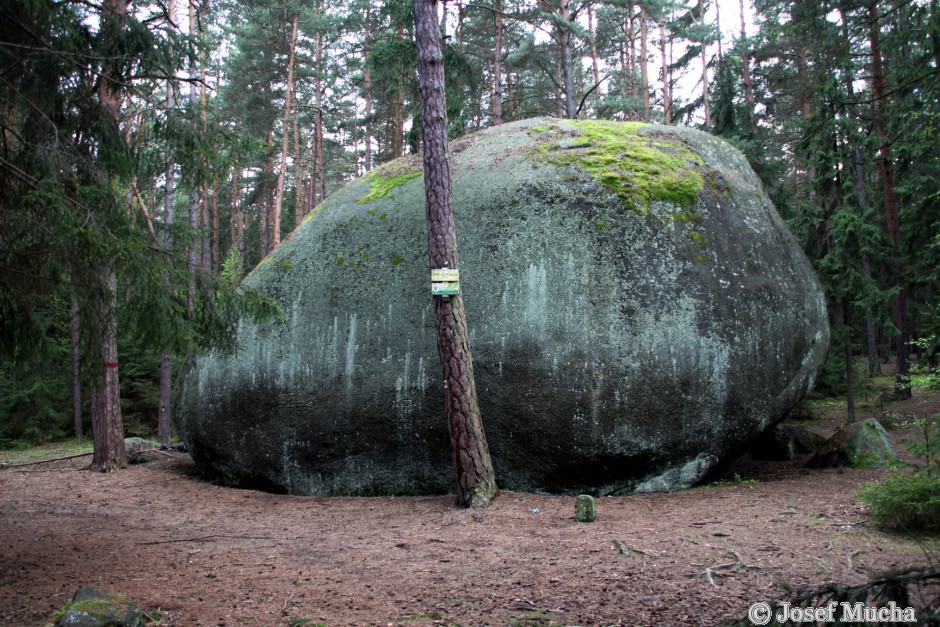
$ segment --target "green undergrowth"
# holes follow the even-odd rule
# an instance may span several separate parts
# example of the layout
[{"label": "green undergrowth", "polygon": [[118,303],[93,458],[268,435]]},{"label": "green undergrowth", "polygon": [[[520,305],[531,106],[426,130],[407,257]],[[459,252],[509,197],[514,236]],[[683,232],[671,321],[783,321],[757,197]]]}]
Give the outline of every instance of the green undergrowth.
[{"label": "green undergrowth", "polygon": [[602,185],[616,193],[626,208],[648,215],[651,203],[659,201],[681,208],[674,218],[680,222],[700,221],[694,210],[696,198],[704,186],[704,179],[699,170],[703,163],[701,158],[678,140],[638,133],[646,124],[635,122],[576,120],[563,123],[576,129],[570,132],[556,123],[549,128],[530,129],[530,134],[538,140],[538,146],[530,155],[538,161],[559,166],[575,166],[589,173]]},{"label": "green undergrowth", "polygon": [[412,159],[405,160],[397,160],[374,169],[367,174],[363,180],[371,184],[370,192],[356,200],[359,205],[387,197],[394,197],[391,191],[422,175],[422,167],[416,167]]},{"label": "green undergrowth", "polygon": [[898,473],[882,482],[865,485],[858,495],[860,500],[868,506],[871,517],[880,528],[915,537],[940,535],[940,477],[923,472]]}]

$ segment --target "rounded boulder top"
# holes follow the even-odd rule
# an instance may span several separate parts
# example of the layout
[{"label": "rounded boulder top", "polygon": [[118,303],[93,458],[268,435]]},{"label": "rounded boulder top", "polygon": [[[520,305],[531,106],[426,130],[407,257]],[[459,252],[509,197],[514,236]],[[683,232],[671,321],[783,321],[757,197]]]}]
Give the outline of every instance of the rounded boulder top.
[{"label": "rounded boulder top", "polygon": [[[601,121],[565,121],[542,118],[492,127],[451,143],[451,166],[460,260],[460,282],[467,313],[480,407],[498,484],[502,489],[601,494],[675,490],[692,486],[742,452],[750,441],[778,422],[808,390],[829,346],[825,299],[813,270],[741,153],[720,139],[690,128]],[[452,492],[454,485],[433,316],[421,157],[410,156],[385,164],[333,194],[245,280],[277,300],[286,314],[283,322],[239,324],[237,353],[212,352],[199,356],[183,376],[178,426],[195,461],[209,477],[227,485],[313,495],[431,494]]]}]

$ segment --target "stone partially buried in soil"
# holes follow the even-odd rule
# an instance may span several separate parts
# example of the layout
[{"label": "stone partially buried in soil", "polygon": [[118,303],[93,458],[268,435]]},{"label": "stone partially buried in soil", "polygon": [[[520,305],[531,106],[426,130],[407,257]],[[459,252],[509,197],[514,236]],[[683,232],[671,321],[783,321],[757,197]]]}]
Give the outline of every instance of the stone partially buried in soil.
[{"label": "stone partially buried in soil", "polygon": [[857,468],[883,468],[896,466],[900,461],[890,442],[890,438],[882,425],[876,419],[868,419],[844,425],[831,436],[807,462],[807,466],[813,468],[831,468],[845,466]]},{"label": "stone partially buried in soil", "polygon": [[[464,292],[482,414],[499,485],[509,489],[604,493],[682,489],[693,485],[745,450],[749,441],[779,420],[805,394],[825,356],[829,337],[823,294],[810,265],[771,204],[742,154],[723,141],[693,129],[624,123],[536,119],[497,126],[452,142],[452,170]],[[419,156],[395,160],[337,191],[247,278],[246,283],[276,298],[287,316],[284,324],[240,324],[238,355],[211,353],[199,357],[183,379],[179,426],[192,455],[207,476],[224,484],[300,494],[403,494],[452,492],[453,479],[430,294],[423,184]]]},{"label": "stone partially buried in soil", "polygon": [[56,627],[143,627],[143,615],[140,609],[132,602],[122,595],[112,593],[93,587],[83,587],[76,592],[71,602],[65,607],[55,623]]}]

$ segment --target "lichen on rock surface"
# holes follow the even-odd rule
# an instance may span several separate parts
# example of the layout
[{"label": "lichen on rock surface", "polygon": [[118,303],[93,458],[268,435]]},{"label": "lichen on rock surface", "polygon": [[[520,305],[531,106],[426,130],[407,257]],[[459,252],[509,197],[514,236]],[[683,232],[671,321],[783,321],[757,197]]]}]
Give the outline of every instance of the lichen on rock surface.
[{"label": "lichen on rock surface", "polygon": [[[827,351],[829,335],[823,295],[815,274],[740,153],[723,141],[693,129],[624,123],[538,119],[504,124],[452,142],[451,163],[464,295],[482,414],[499,484],[506,489],[602,493],[680,489],[697,483],[745,449],[749,441],[780,420],[808,389]],[[246,281],[279,301],[286,315],[284,324],[240,324],[238,355],[211,353],[200,356],[183,379],[179,427],[195,460],[210,477],[226,484],[302,494],[409,494],[449,492],[453,481],[430,294],[423,185],[413,156],[336,191]]]}]

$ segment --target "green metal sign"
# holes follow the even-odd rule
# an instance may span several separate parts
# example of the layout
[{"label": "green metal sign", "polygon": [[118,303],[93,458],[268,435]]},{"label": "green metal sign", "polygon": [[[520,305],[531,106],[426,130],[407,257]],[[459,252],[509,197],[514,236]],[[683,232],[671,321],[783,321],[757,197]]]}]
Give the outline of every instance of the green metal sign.
[{"label": "green metal sign", "polygon": [[459,273],[459,269],[444,268],[440,269],[431,269],[431,290],[433,296],[448,296],[460,294]]}]

